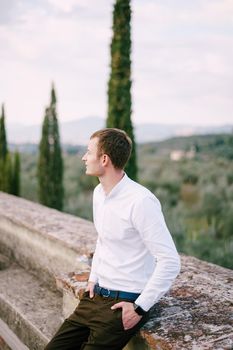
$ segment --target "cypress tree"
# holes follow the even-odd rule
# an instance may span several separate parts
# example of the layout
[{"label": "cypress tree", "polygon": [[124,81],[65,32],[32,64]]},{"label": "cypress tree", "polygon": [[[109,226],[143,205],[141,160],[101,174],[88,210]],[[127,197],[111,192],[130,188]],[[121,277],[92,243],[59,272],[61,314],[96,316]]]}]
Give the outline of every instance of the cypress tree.
[{"label": "cypress tree", "polygon": [[63,163],[61,150],[59,133],[59,129],[56,110],[56,96],[54,86],[52,85],[50,106],[45,110],[45,115],[42,128],[42,137],[40,142],[39,151],[40,151],[38,163],[39,196],[40,202],[45,205],[62,211],[63,205],[64,190],[63,187]]},{"label": "cypress tree", "polygon": [[0,122],[0,159],[4,161],[6,160],[6,157],[8,152],[7,145],[7,141],[5,127],[5,113],[4,106],[2,103],[2,108]]},{"label": "cypress tree", "polygon": [[3,103],[1,109],[0,128],[0,190],[5,191],[6,191],[7,187],[6,167],[6,162],[8,151],[7,146],[7,142],[5,126],[5,113],[4,106]]},{"label": "cypress tree", "polygon": [[130,27],[131,15],[130,0],[116,0],[113,13],[113,35],[111,45],[111,69],[110,78],[108,84],[108,108],[107,127],[116,127],[125,130],[132,140],[133,144],[132,153],[125,170],[130,177],[136,180],[137,175],[136,153],[133,126],[131,120],[131,84],[132,86],[131,77],[131,61],[130,57],[131,51],[131,25]]},{"label": "cypress tree", "polygon": [[2,160],[0,158],[0,191],[3,191],[3,187],[4,175],[4,164]]},{"label": "cypress tree", "polygon": [[12,156],[10,152],[8,152],[7,140],[5,126],[5,116],[4,105],[2,105],[2,109],[0,121],[0,190],[15,195],[19,195],[20,168],[20,161],[18,152],[15,154],[14,161],[14,165],[12,162]]},{"label": "cypress tree", "polygon": [[39,147],[39,152],[38,171],[39,193],[39,201],[43,204],[49,206],[49,192],[50,194],[49,187],[49,172],[48,167],[50,159],[49,138],[49,118],[48,116],[49,112],[49,108],[46,108],[45,113],[45,115],[42,127],[42,136]]},{"label": "cypress tree", "polygon": [[6,183],[6,159],[4,162],[3,159],[0,159],[0,191],[4,191],[5,192],[6,190],[6,186],[7,188]]},{"label": "cypress tree", "polygon": [[12,162],[12,158],[10,153],[7,153],[6,159],[5,162],[5,172],[3,188],[4,191],[11,194],[12,192],[12,183],[13,173]]},{"label": "cypress tree", "polygon": [[12,177],[11,192],[13,195],[20,196],[20,156],[18,152],[15,152],[14,157],[14,161]]}]

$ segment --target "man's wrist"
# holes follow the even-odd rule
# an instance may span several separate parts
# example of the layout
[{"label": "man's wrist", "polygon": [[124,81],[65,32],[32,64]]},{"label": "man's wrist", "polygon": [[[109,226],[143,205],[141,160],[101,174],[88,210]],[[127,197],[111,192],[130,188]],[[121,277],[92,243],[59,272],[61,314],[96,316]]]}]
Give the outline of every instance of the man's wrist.
[{"label": "man's wrist", "polygon": [[135,303],[133,303],[134,309],[134,310],[138,315],[143,316],[147,313],[145,310]]}]

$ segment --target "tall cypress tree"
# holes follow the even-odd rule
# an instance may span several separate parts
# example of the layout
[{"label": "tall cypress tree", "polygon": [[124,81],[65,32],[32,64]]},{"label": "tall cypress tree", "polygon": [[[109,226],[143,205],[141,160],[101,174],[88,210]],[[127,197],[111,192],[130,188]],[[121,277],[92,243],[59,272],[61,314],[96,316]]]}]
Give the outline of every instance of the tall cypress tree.
[{"label": "tall cypress tree", "polygon": [[131,72],[131,61],[130,57],[131,51],[131,28],[130,24],[131,20],[131,15],[130,0],[116,0],[113,13],[113,35],[111,45],[111,71],[108,86],[108,108],[107,127],[116,127],[125,130],[131,138],[133,142],[133,146],[132,153],[125,170],[131,178],[136,179],[137,175],[136,153],[133,126],[131,120]]},{"label": "tall cypress tree", "polygon": [[11,194],[12,192],[12,187],[13,171],[12,162],[12,158],[10,153],[7,153],[6,159],[5,162],[5,172],[4,181],[3,190],[6,192]]},{"label": "tall cypress tree", "polygon": [[0,122],[0,159],[4,161],[6,160],[6,158],[8,151],[7,146],[7,142],[5,126],[5,113],[4,106],[2,103],[2,108]]},{"label": "tall cypress tree", "polygon": [[14,160],[12,176],[11,193],[12,194],[18,196],[20,196],[20,156],[18,150],[14,155]]},{"label": "tall cypress tree", "polygon": [[45,115],[42,127],[42,136],[39,147],[38,173],[39,193],[39,201],[43,204],[50,206],[49,194],[50,194],[49,188],[50,184],[49,179],[50,181],[49,167],[50,157],[49,136],[49,108],[46,108],[45,113]]},{"label": "tall cypress tree", "polygon": [[63,167],[62,152],[60,144],[59,128],[56,110],[56,98],[54,86],[52,86],[51,95],[50,113],[51,115],[50,120],[52,121],[50,125],[51,130],[50,130],[53,137],[52,146],[53,156],[53,160],[50,164],[51,169],[50,173],[52,174],[53,181],[51,182],[52,188],[52,206],[57,209],[62,210],[63,206],[64,191],[63,184]]},{"label": "tall cypress tree", "polygon": [[19,195],[20,170],[20,160],[18,152],[15,154],[14,165],[12,161],[12,155],[8,150],[6,133],[5,126],[5,114],[4,105],[2,105],[2,109],[0,121],[0,190],[12,194],[20,196]]},{"label": "tall cypress tree", "polygon": [[40,142],[39,151],[40,151],[38,163],[39,196],[40,202],[45,205],[62,211],[63,205],[64,190],[63,185],[63,164],[59,133],[59,129],[56,110],[56,96],[54,86],[52,85],[50,106],[46,108],[45,115],[42,128],[42,137]]},{"label": "tall cypress tree", "polygon": [[3,103],[1,109],[0,128],[0,190],[5,191],[7,191],[7,187],[8,187],[7,183],[6,168],[6,163],[8,151],[7,146],[7,142],[5,126],[5,113],[4,106]]}]

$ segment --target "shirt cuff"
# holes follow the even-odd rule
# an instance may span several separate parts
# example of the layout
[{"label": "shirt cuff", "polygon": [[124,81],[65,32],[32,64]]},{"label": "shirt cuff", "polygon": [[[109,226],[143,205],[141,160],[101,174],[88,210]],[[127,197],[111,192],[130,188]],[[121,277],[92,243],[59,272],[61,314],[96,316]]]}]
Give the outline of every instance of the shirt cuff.
[{"label": "shirt cuff", "polygon": [[141,296],[139,296],[135,301],[134,303],[141,307],[143,310],[147,312],[154,304],[154,302],[152,305],[151,302],[148,302],[148,300],[146,301],[147,300],[143,300],[145,299]]}]

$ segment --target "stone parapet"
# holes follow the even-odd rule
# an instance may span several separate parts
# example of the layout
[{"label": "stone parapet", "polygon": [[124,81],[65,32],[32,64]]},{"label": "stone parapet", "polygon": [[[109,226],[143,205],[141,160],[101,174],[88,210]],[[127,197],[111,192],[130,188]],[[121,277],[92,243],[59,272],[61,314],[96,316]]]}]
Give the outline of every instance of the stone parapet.
[{"label": "stone parapet", "polygon": [[87,268],[90,264],[96,241],[96,232],[92,223],[86,220],[48,208],[39,204],[1,192],[0,193],[0,252],[9,257],[14,259],[23,267],[40,275],[40,279],[51,284],[54,283],[54,275],[78,269]]}]

